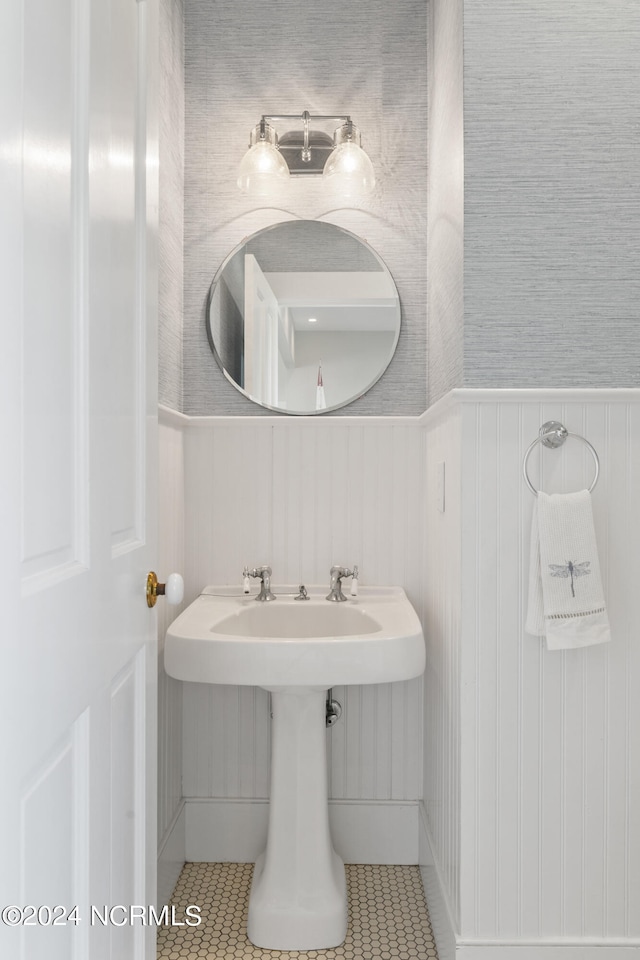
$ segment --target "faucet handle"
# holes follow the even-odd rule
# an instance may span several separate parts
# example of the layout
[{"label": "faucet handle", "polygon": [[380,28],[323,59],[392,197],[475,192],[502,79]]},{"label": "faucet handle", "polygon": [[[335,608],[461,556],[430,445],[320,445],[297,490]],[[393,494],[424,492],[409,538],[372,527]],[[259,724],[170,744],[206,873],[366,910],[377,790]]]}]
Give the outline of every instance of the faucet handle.
[{"label": "faucet handle", "polygon": [[243,569],[243,577],[262,578],[263,575],[272,576],[272,568],[268,565],[262,565],[258,567],[250,568],[245,565]]},{"label": "faucet handle", "polygon": [[268,601],[275,600],[276,597],[271,590],[271,584],[272,568],[266,564],[259,567],[251,569],[245,569],[245,584],[248,584],[248,577],[259,578],[261,582],[261,586],[259,594],[255,599],[259,601]]},{"label": "faucet handle", "polygon": [[[330,592],[325,599],[336,602],[345,601],[347,599],[342,592],[341,582],[343,578],[356,578],[352,582],[351,596],[357,595],[357,583],[358,569],[355,565],[353,570],[337,565],[333,565],[330,570]],[[355,593],[352,585],[355,581]]]}]

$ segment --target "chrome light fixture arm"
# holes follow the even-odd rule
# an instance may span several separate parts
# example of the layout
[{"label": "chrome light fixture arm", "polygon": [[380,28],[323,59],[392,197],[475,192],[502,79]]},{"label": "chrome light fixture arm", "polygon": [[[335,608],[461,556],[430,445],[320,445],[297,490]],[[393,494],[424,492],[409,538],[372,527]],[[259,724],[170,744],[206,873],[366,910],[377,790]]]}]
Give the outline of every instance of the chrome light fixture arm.
[{"label": "chrome light fixture arm", "polygon": [[[302,114],[292,115],[279,114],[263,115],[258,125],[252,130],[249,150],[241,163],[238,184],[244,192],[254,192],[258,195],[266,195],[265,178],[272,177],[276,183],[287,179],[288,175],[321,175],[337,184],[342,177],[348,185],[347,196],[370,192],[375,184],[375,175],[369,158],[362,148],[359,130],[348,115],[311,115],[306,109]],[[324,125],[329,130],[311,129],[311,120],[320,126]],[[343,152],[346,146],[352,152],[347,159]],[[262,152],[251,154],[259,144]],[[279,135],[276,127],[284,128]]]},{"label": "chrome light fixture arm", "polygon": [[260,122],[282,123],[286,121],[302,121],[307,123],[311,120],[316,120],[322,122],[333,122],[342,124],[351,122],[350,116],[346,115],[311,115],[306,109],[302,114],[284,115],[263,115]]}]

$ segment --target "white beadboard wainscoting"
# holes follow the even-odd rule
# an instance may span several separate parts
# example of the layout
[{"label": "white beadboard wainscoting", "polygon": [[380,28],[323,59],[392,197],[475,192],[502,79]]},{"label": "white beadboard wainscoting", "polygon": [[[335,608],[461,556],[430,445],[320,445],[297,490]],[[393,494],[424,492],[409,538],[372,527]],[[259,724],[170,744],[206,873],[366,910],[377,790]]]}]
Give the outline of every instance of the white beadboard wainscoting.
[{"label": "white beadboard wainscoting", "polygon": [[[169,606],[161,597],[156,605],[158,623],[158,902],[163,905],[169,899],[185,860],[184,821],[182,783],[182,683],[167,676],[163,668],[164,640],[167,628],[183,607]],[[156,572],[163,583],[170,572],[183,572],[185,567],[184,518],[185,501],[184,488],[184,427],[189,419],[161,407],[159,427],[159,533],[158,568]]]},{"label": "white beadboard wainscoting", "polygon": [[[460,505],[446,523],[429,496],[426,514],[427,566],[426,629],[429,651],[425,689],[425,777],[422,831],[425,880],[436,921],[441,959],[557,960],[640,956],[640,697],[640,620],[634,602],[640,578],[640,390],[505,391],[462,390],[453,392],[423,418],[427,434],[427,489],[435,483],[435,463],[447,460],[447,513],[453,497],[448,446],[459,429]],[[532,495],[522,480],[522,456],[544,421],[557,419],[595,445],[602,471],[593,495],[596,532],[613,637],[610,645],[565,652],[548,652],[541,641],[524,633]],[[563,448],[530,455],[531,480],[550,493],[588,487],[593,476],[593,460],[584,445],[570,438]],[[460,541],[451,547],[460,553],[459,578],[446,544],[460,522]]]},{"label": "white beadboard wainscoting", "polygon": [[[424,454],[423,433],[417,418],[190,418],[161,408],[161,444],[173,444],[173,455],[178,456],[176,434],[184,445],[184,550],[185,604],[209,584],[241,584],[243,565],[271,564],[276,592],[278,583],[328,583],[331,564],[359,565],[362,585],[401,584],[421,616],[424,585],[422,531]],[[346,858],[383,862],[417,862],[418,802],[422,787],[422,677],[408,682],[333,689],[344,710],[341,720],[327,732],[332,819],[337,844]],[[182,684],[182,794],[186,808],[184,818],[176,818],[177,830],[186,829],[186,851],[207,850],[207,859],[246,859],[246,846],[261,836],[265,800],[269,793],[269,696],[261,688]],[[166,726],[177,736],[178,724],[169,718],[170,702],[175,710],[179,703],[171,680],[171,698],[164,707]],[[161,487],[172,483],[172,468],[167,465]],[[163,802],[177,814],[172,795]]]},{"label": "white beadboard wainscoting", "polygon": [[420,861],[432,922],[441,960],[454,956],[455,937],[460,928],[460,762],[461,524],[461,412],[458,404],[441,401],[423,419],[426,443],[425,501],[422,525],[425,548],[425,592],[423,626],[426,643],[426,665],[424,683],[424,773],[420,823]]},{"label": "white beadboard wainscoting", "polygon": [[[271,564],[276,594],[278,583],[328,584],[331,564],[359,565],[361,584],[401,584],[420,613],[423,589],[421,525],[424,459],[421,429],[416,419],[277,418],[193,418],[185,437],[187,579],[190,599],[208,584],[241,584],[243,565]],[[395,857],[406,859],[406,841],[395,829],[393,802],[417,804],[421,789],[422,721],[422,678],[402,683],[333,689],[344,710],[341,720],[327,732],[330,799],[362,802],[360,859],[376,860],[380,829],[399,841]],[[198,801],[197,812],[187,814],[187,847],[202,847],[208,834],[197,829],[206,821],[204,799],[261,800],[269,796],[269,696],[261,689],[185,683],[183,722],[183,792],[188,804]],[[260,829],[262,805],[243,805],[243,830],[237,830],[239,859],[243,859],[242,838]],[[221,820],[231,808],[229,802],[209,810]],[[414,848],[417,849],[417,808],[412,811]],[[378,807],[367,807],[364,801],[385,801]],[[228,837],[224,846],[229,860]]]},{"label": "white beadboard wainscoting", "polygon": [[[328,733],[332,819],[337,836],[342,829],[359,856],[404,857],[412,842],[422,867],[441,960],[599,960],[640,956],[640,697],[640,621],[633,605],[640,578],[640,390],[454,390],[419,418],[190,418],[162,412],[163,495],[175,550],[167,565],[183,550],[187,603],[208,583],[239,583],[243,564],[271,563],[275,582],[324,582],[331,562],[360,563],[363,584],[401,583],[422,617],[428,651],[423,696],[422,681],[334,690],[345,709],[343,719]],[[181,710],[179,683],[161,694],[164,808],[160,821],[168,850],[220,852],[229,860],[261,842],[268,791],[268,694],[256,689],[183,684]],[[524,632],[532,496],[522,479],[522,456],[544,420],[557,419],[595,445],[603,469],[592,500],[613,636],[611,645],[557,653]],[[593,464],[585,446],[570,438],[561,450],[534,452],[529,460],[532,480],[549,492],[578,489],[591,483]],[[180,536],[182,452],[184,456],[184,541]],[[382,854],[374,845],[374,834],[387,832],[390,843]]]}]

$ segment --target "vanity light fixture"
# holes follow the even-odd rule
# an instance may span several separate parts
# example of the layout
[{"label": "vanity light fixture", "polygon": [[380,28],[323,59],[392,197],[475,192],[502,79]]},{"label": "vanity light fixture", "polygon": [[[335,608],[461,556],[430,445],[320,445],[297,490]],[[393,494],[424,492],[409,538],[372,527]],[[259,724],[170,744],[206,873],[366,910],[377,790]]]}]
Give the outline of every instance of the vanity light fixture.
[{"label": "vanity light fixture", "polygon": [[[332,191],[337,195],[350,198],[363,196],[371,192],[376,184],[372,162],[361,146],[360,132],[348,116],[310,115],[307,110],[300,115],[285,115],[263,116],[259,124],[251,132],[249,149],[241,161],[237,183],[243,192],[256,197],[268,197],[273,187],[293,176],[322,175]],[[328,130],[311,129],[311,121]],[[284,131],[278,134],[276,127]],[[332,134],[326,131],[333,128]]]}]

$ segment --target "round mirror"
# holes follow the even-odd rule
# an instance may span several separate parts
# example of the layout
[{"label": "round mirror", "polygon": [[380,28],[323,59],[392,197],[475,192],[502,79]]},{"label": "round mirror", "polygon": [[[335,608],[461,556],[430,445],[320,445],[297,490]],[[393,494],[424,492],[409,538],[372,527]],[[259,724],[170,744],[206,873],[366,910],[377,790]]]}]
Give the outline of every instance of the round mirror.
[{"label": "round mirror", "polygon": [[248,398],[269,409],[296,415],[316,414],[340,408],[361,396],[380,378],[394,354],[400,330],[400,302],[392,276],[372,247],[347,230],[321,221],[286,221],[257,232],[231,252],[213,280],[207,310],[207,327],[212,350],[226,377]]}]

